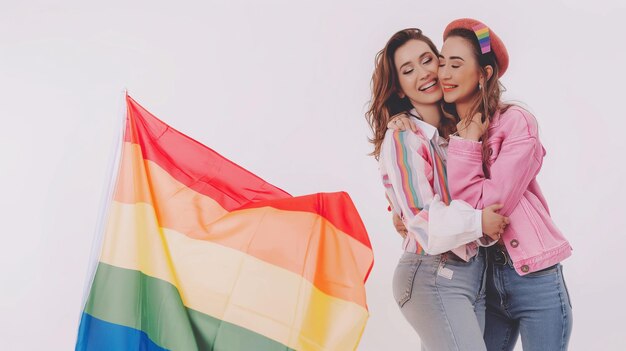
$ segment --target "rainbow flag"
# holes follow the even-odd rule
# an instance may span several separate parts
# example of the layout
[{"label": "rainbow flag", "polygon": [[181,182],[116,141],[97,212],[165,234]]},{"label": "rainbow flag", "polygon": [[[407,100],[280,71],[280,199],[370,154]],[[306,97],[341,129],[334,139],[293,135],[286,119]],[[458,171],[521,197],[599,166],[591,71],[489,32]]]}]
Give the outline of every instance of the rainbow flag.
[{"label": "rainbow flag", "polygon": [[127,96],[127,114],[123,144],[113,198],[108,205],[100,254],[81,318],[76,346],[76,350],[350,350],[357,347],[368,317],[364,284],[373,263],[373,253],[365,228],[347,193],[323,193],[294,197],[254,175],[201,144],[168,126]]}]

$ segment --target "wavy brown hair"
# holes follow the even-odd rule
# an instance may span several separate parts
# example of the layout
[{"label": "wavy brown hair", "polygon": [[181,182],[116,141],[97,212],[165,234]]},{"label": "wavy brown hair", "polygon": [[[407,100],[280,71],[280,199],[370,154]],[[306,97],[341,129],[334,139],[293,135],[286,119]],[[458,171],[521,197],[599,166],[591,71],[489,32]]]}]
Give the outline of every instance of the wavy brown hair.
[{"label": "wavy brown hair", "polygon": [[[400,98],[399,94],[401,90],[397,70],[394,61],[394,56],[397,49],[411,40],[418,40],[427,44],[435,56],[439,57],[439,52],[434,44],[427,36],[423,35],[421,30],[416,28],[407,28],[396,33],[390,38],[382,50],[378,52],[375,58],[375,66],[371,82],[372,97],[370,101],[369,108],[365,116],[374,136],[368,140],[375,146],[371,155],[378,159],[389,120],[396,114],[409,111],[413,108],[408,97]],[[440,122],[439,134],[445,138],[456,130],[456,121],[454,117],[444,116]]]},{"label": "wavy brown hair", "polygon": [[[501,99],[502,92],[506,90],[499,80],[499,66],[493,51],[483,54],[475,33],[467,29],[459,28],[451,30],[446,39],[453,37],[460,37],[470,44],[481,75],[487,78],[486,66],[491,66],[493,70],[492,75],[481,87],[477,87],[477,92],[474,96],[474,100],[466,116],[459,116],[454,104],[448,103],[443,103],[443,109],[445,114],[459,119],[465,123],[466,128],[470,124],[473,116],[477,113],[481,113],[483,120],[486,118],[491,122],[496,112],[504,112],[512,105],[503,103]],[[487,164],[489,157],[487,142],[489,135],[487,129],[481,137],[483,165]],[[484,167],[486,174],[488,174],[486,167]]]}]

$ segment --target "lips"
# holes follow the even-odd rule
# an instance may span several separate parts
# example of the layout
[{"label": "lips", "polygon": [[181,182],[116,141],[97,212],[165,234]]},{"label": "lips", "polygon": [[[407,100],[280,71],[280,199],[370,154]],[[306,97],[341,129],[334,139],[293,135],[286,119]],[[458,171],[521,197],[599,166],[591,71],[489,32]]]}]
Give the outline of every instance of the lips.
[{"label": "lips", "polygon": [[438,89],[438,80],[436,79],[433,80],[424,84],[417,89],[421,92],[431,92],[437,89]]},{"label": "lips", "polygon": [[458,85],[446,84],[442,84],[442,88],[444,92],[449,92],[453,90],[458,87]]}]

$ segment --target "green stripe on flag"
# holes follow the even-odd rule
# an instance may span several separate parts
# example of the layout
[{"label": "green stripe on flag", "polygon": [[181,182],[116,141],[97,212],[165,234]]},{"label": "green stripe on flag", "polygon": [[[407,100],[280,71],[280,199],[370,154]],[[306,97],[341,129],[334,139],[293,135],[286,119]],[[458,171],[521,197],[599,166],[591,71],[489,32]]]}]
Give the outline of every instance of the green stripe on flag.
[{"label": "green stripe on flag", "polygon": [[207,315],[184,306],[177,289],[172,284],[146,275],[141,272],[117,267],[100,262],[91,289],[85,312],[97,318],[113,323],[133,328],[145,332],[151,340],[160,346],[172,350],[255,350],[282,351],[293,350],[284,345],[252,331]]}]

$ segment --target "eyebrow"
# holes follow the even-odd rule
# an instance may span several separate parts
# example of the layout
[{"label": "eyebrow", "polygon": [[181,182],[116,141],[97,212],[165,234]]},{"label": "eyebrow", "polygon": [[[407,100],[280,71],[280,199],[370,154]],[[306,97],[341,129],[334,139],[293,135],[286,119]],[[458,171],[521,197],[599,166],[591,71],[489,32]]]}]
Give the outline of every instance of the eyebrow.
[{"label": "eyebrow", "polygon": [[[418,60],[419,58],[420,60],[425,56],[429,54],[431,54],[431,52],[427,51],[423,53],[419,56]],[[404,67],[406,65],[411,63],[411,61],[408,61],[406,62],[399,67],[400,68]]]},{"label": "eyebrow", "polygon": [[[452,56],[448,58],[451,60],[457,59],[463,61],[465,60],[462,57],[458,56]],[[440,54],[439,56],[438,54],[439,58],[445,59],[445,57],[444,56]]]}]

